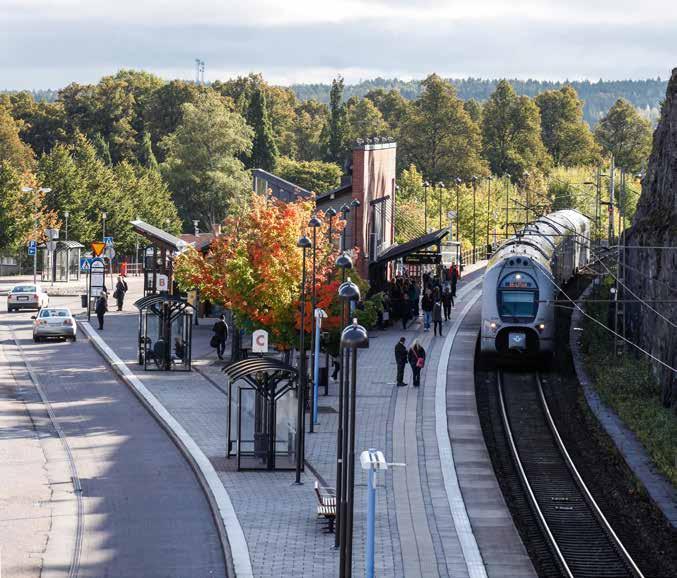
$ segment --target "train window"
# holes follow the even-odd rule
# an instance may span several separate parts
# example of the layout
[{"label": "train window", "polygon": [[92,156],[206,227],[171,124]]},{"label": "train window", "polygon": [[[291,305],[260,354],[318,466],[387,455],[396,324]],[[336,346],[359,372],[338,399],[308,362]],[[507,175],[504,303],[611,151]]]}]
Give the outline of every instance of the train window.
[{"label": "train window", "polygon": [[499,313],[501,317],[508,317],[533,318],[536,313],[536,293],[532,291],[520,291],[511,290],[500,292],[499,301]]}]

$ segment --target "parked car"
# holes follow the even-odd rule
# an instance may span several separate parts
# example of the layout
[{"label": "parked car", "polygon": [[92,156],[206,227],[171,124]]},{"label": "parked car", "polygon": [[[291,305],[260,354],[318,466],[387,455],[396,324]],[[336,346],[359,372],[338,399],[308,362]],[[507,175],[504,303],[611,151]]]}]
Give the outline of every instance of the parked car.
[{"label": "parked car", "polygon": [[44,308],[36,315],[31,318],[35,320],[33,330],[33,341],[38,342],[49,337],[58,337],[71,340],[76,341],[77,326],[76,322],[68,308]]},{"label": "parked car", "polygon": [[38,310],[49,305],[49,297],[39,284],[19,284],[14,287],[7,297],[7,308],[9,312],[21,309],[34,309]]}]

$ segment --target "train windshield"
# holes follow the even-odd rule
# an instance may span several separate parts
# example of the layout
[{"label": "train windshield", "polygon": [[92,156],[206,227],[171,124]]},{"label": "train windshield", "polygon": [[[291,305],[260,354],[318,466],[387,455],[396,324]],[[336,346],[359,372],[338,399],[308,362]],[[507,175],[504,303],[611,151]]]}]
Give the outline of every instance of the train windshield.
[{"label": "train windshield", "polygon": [[499,312],[501,317],[508,317],[531,318],[535,317],[536,311],[536,293],[533,291],[504,290],[500,292],[500,307]]}]

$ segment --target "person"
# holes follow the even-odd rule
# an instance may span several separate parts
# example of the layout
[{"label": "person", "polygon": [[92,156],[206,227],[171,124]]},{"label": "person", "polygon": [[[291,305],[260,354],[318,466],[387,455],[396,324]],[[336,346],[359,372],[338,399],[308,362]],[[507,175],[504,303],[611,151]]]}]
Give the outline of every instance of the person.
[{"label": "person", "polygon": [[405,368],[407,361],[408,352],[405,346],[405,337],[401,337],[396,346],[395,347],[395,359],[397,367],[397,386],[404,386],[408,385],[404,382],[404,374]]},{"label": "person", "polygon": [[426,354],[424,349],[419,343],[418,339],[415,339],[408,353],[408,360],[412,370],[413,376],[413,387],[420,387],[420,377],[421,371],[425,364],[425,358]]},{"label": "person", "polygon": [[450,319],[451,311],[452,306],[454,306],[454,302],[453,295],[451,291],[449,286],[446,286],[442,295],[442,302],[444,313],[445,322]]},{"label": "person", "polygon": [[116,299],[117,305],[117,310],[122,311],[125,295],[128,290],[128,286],[122,275],[118,276],[118,277],[114,293],[113,294],[113,298]]},{"label": "person", "polygon": [[407,329],[407,324],[410,318],[411,312],[411,308],[409,302],[408,294],[405,292],[402,297],[401,304],[401,309],[400,313],[401,315],[402,329],[405,330]]},{"label": "person", "polygon": [[175,343],[174,345],[176,358],[183,360],[185,355],[185,345],[181,337],[177,336],[175,339]]},{"label": "person", "polygon": [[120,276],[124,278],[125,277],[127,276],[127,270],[128,266],[125,258],[120,265]]},{"label": "person", "polygon": [[421,307],[423,311],[424,317],[424,330],[425,332],[429,331],[431,323],[431,317],[434,303],[431,295],[431,291],[427,289],[421,301]]},{"label": "person", "polygon": [[337,380],[340,370],[340,363],[337,357],[333,356],[331,357],[332,361],[332,365],[333,371],[331,378],[335,381]]},{"label": "person", "polygon": [[214,333],[212,340],[212,346],[216,348],[218,357],[219,359],[223,359],[223,355],[225,351],[226,342],[228,338],[228,327],[225,321],[225,315],[221,313],[219,320],[217,320],[212,329]]},{"label": "person", "polygon": [[107,302],[107,293],[104,287],[96,301],[95,310],[99,325],[99,330],[103,330],[104,326],[104,314],[108,311]]},{"label": "person", "polygon": [[460,277],[460,273],[457,266],[455,262],[454,262],[451,267],[450,275],[451,279],[451,288],[452,296],[456,298],[456,293],[457,283]]},{"label": "person", "polygon": [[434,303],[432,313],[432,317],[434,332],[435,337],[439,329],[440,338],[442,335],[442,305],[440,300],[436,300]]}]

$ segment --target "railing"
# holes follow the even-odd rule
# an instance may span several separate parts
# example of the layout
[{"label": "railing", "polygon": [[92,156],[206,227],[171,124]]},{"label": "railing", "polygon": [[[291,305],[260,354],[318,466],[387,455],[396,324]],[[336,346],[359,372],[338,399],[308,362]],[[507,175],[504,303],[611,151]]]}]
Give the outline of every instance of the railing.
[{"label": "railing", "polygon": [[462,265],[473,264],[480,260],[487,258],[487,249],[484,245],[462,251],[460,257]]}]

